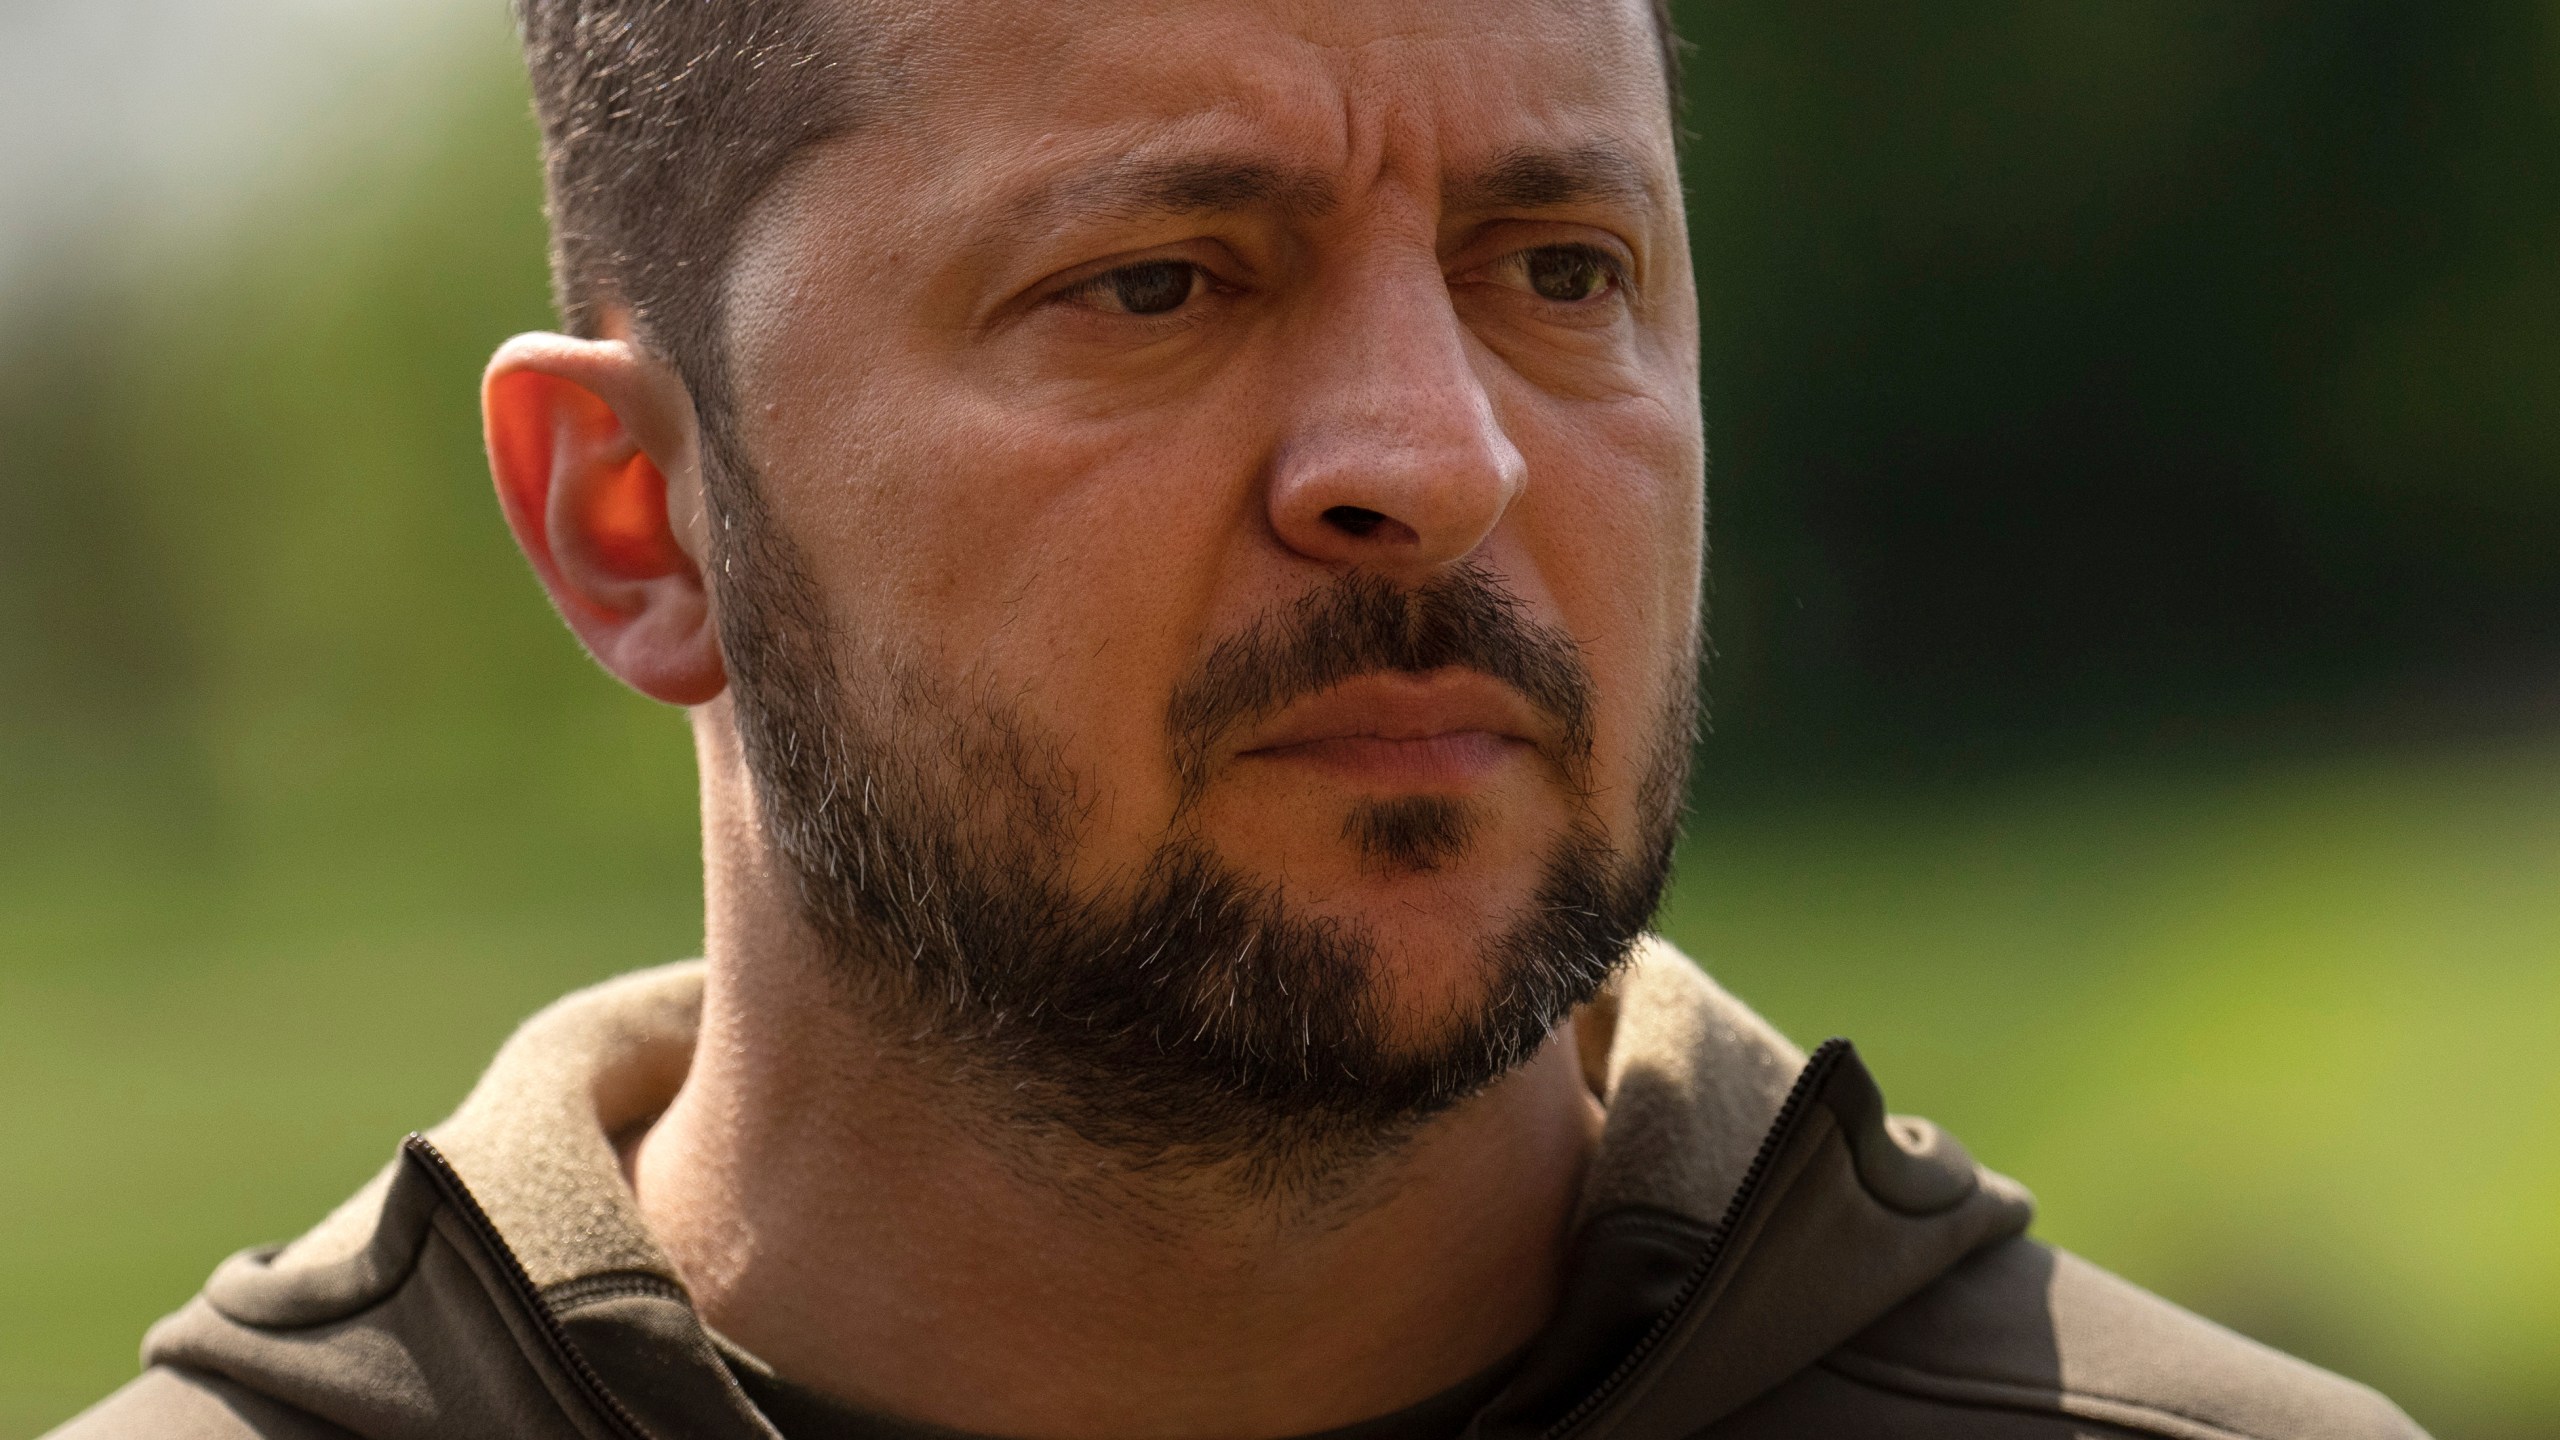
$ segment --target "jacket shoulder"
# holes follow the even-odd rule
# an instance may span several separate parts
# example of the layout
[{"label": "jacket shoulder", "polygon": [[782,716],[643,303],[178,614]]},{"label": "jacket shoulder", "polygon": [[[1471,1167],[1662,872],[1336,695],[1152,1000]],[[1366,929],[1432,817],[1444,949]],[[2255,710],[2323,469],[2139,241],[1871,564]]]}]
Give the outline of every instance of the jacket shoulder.
[{"label": "jacket shoulder", "polygon": [[350,1432],[219,1377],[167,1366],[156,1366],[50,1433],[43,1440],[356,1440]]},{"label": "jacket shoulder", "polygon": [[2131,1434],[2177,1440],[2426,1440],[2414,1422],[2375,1391],[2273,1350],[2171,1304],[2075,1256],[2020,1237],[1982,1250],[1751,1409],[1777,1432],[2046,1437]]}]

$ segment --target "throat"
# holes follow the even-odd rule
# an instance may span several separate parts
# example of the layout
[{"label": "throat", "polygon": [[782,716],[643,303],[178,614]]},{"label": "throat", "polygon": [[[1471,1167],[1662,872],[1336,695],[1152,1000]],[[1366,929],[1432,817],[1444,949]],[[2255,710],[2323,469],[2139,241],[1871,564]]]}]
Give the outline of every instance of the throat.
[{"label": "throat", "polygon": [[643,1217],[711,1326],[786,1384],[863,1413],[967,1433],[1037,1440],[1208,1435],[1309,1436],[1404,1410],[1486,1374],[1538,1333],[1561,1286],[1565,1238],[1600,1122],[1568,1035],[1483,1092],[1350,1155],[1337,1147],[1319,1176],[1275,1177],[1271,1160],[1164,1149],[1136,1153],[989,1102],[977,1075],[892,1043],[842,1005],[750,997],[715,958],[696,1063],[672,1106],[630,1149],[628,1166]]}]

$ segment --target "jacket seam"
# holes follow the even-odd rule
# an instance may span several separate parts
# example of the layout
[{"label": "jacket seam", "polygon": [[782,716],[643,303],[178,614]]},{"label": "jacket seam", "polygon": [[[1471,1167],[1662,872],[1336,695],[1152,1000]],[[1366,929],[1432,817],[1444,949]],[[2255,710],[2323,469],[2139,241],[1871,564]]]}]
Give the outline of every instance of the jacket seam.
[{"label": "jacket seam", "polygon": [[2152,1402],[2059,1386],[2049,1387],[1941,1373],[1851,1353],[1836,1352],[1818,1362],[1824,1368],[1852,1382],[1932,1400],[1991,1408],[2048,1413],[2136,1430],[2170,1440],[2276,1440]]},{"label": "jacket seam", "polygon": [[1635,1238],[1690,1252],[1701,1252],[1715,1242],[1716,1226],[1679,1213],[1644,1206],[1609,1210],[1587,1220],[1574,1232],[1573,1243],[1582,1247],[1604,1236]]},{"label": "jacket seam", "polygon": [[1596,1229],[1641,1229],[1672,1232],[1694,1237],[1703,1237],[1717,1230],[1717,1222],[1648,1202],[1631,1202],[1599,1211],[1583,1220],[1577,1231],[1586,1232]]},{"label": "jacket seam", "polygon": [[[565,1335],[556,1331],[557,1319],[541,1308],[539,1295],[491,1225],[486,1235],[478,1227],[489,1223],[473,1201],[469,1210],[449,1192],[430,1219],[440,1238],[458,1254],[499,1315],[502,1330],[532,1368],[546,1396],[569,1427],[585,1436],[599,1431],[629,1440],[658,1440],[654,1433],[630,1414],[611,1391],[578,1371],[587,1363]],[[518,1312],[528,1335],[509,1319],[511,1312]],[[520,1281],[525,1288],[519,1297],[510,1281]]]},{"label": "jacket seam", "polygon": [[540,1299],[560,1316],[596,1304],[625,1299],[666,1300],[690,1306],[689,1296],[679,1284],[665,1277],[644,1271],[602,1272],[559,1282],[539,1290]]}]

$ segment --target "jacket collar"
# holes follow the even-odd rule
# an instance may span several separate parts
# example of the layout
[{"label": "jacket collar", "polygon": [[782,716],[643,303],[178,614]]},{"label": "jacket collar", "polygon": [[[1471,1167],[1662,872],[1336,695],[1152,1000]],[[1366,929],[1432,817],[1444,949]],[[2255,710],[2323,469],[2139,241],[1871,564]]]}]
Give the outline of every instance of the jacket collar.
[{"label": "jacket collar", "polygon": [[[1923,1122],[1887,1118],[1875,1086],[1844,1041],[1828,1045],[1811,1060],[1658,939],[1576,1023],[1586,1071],[1608,1114],[1580,1210],[1575,1276],[1556,1321],[1470,1433],[1484,1440],[1596,1435],[1642,1440],[1690,1434],[1837,1346],[1975,1248],[2024,1229],[2030,1205],[2015,1183],[1977,1169],[1954,1141]],[[511,1283],[490,1290],[509,1325],[603,1411],[625,1411],[641,1434],[770,1435],[718,1359],[622,1178],[612,1138],[659,1113],[683,1081],[699,1022],[703,967],[694,961],[630,975],[563,999],[524,1024],[459,1109],[311,1233],[281,1250],[235,1256],[208,1283],[204,1301],[238,1326],[305,1327],[345,1314],[396,1284],[437,1206],[470,1222],[448,1229]]]}]

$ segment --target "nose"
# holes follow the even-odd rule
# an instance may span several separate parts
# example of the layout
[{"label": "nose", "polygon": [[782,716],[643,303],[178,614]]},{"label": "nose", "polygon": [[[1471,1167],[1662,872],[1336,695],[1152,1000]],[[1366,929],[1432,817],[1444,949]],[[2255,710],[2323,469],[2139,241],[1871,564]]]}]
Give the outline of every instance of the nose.
[{"label": "nose", "polygon": [[1490,535],[1526,484],[1525,461],[1498,419],[1467,335],[1436,264],[1402,276],[1380,275],[1333,296],[1296,352],[1305,360],[1292,378],[1291,414],[1273,463],[1267,498],[1273,527],[1283,544],[1312,559],[1336,565],[1362,565],[1413,579],[1470,554]]}]

